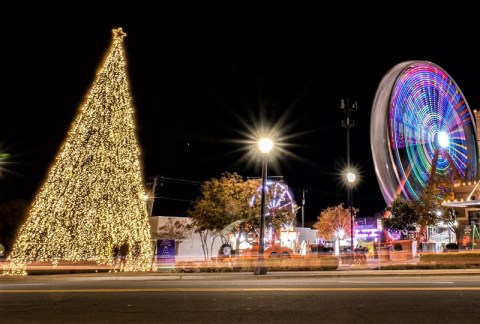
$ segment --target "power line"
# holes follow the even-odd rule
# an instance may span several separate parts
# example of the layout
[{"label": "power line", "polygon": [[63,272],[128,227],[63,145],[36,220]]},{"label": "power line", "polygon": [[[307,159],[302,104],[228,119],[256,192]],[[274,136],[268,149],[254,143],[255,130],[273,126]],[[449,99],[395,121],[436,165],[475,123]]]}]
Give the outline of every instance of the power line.
[{"label": "power line", "polygon": [[160,182],[166,182],[182,184],[195,185],[201,185],[202,183],[203,182],[188,180],[178,179],[160,176],[155,176],[151,178],[155,178]]},{"label": "power line", "polygon": [[[181,184],[199,186],[203,184],[203,182],[190,180],[172,178],[168,177],[160,176],[155,176],[150,178],[156,178],[158,182],[164,182],[168,183]],[[301,188],[288,186],[293,190],[297,192],[302,192],[305,190],[306,194],[310,192],[317,193],[327,195],[339,197],[343,197],[344,195],[343,193],[328,191],[318,189],[314,188],[307,188],[303,187]],[[357,197],[363,199],[375,199],[382,200],[377,197],[360,195],[356,194]],[[279,179],[283,179],[283,176],[270,176],[269,178]],[[259,177],[247,177],[247,179],[256,179]]]},{"label": "power line", "polygon": [[[344,193],[333,192],[321,190],[320,189],[308,188],[304,188],[290,187],[297,192],[303,192],[303,190],[306,190],[307,194],[309,192],[313,192],[317,193],[322,194],[339,197],[344,197]],[[383,201],[383,198],[371,195],[368,195],[370,196],[356,194],[356,197],[363,199],[371,199],[376,200]]]},{"label": "power line", "polygon": [[162,199],[169,200],[178,201],[192,203],[195,201],[189,200],[176,198],[166,197],[155,197],[155,199]]}]

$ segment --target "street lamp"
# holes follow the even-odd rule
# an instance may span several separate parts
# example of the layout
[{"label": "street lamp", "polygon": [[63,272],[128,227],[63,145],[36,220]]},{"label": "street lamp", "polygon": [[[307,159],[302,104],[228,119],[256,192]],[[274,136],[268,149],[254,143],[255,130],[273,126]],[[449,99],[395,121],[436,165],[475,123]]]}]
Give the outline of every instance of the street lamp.
[{"label": "street lamp", "polygon": [[354,173],[350,171],[347,173],[348,189],[348,201],[350,212],[350,219],[351,239],[351,253],[353,253],[353,245],[354,247],[353,240],[353,227],[354,219],[353,221],[354,216],[353,209],[353,198],[352,191],[354,183],[355,183],[356,177],[355,173]]},{"label": "street lamp", "polygon": [[351,223],[351,253],[353,253],[353,217],[352,194],[352,188],[356,177],[354,172],[350,171],[351,167],[350,162],[350,129],[355,127],[355,122],[351,117],[352,113],[358,109],[358,105],[356,101],[352,104],[348,100],[341,99],[340,109],[345,113],[345,120],[342,120],[342,127],[347,130],[347,166],[348,170],[347,177],[348,185],[347,192],[347,196],[348,204],[350,209]]},{"label": "street lamp", "polygon": [[265,225],[265,190],[267,174],[267,162],[268,154],[273,147],[273,141],[267,138],[263,138],[258,142],[258,146],[262,155],[262,186],[261,199],[260,232],[259,240],[258,257],[258,261],[257,265],[254,270],[254,275],[262,275],[267,273],[267,268],[265,264],[264,257],[264,247]]},{"label": "street lamp", "polygon": [[341,242],[343,239],[345,232],[343,229],[340,229],[336,231],[337,241],[336,239],[335,255],[340,255],[341,246]]},{"label": "street lamp", "polygon": [[378,243],[377,252],[378,262],[379,270],[381,270],[381,257],[380,252],[381,248],[382,234],[383,229],[381,223],[380,223],[379,227],[378,225],[379,233]]}]

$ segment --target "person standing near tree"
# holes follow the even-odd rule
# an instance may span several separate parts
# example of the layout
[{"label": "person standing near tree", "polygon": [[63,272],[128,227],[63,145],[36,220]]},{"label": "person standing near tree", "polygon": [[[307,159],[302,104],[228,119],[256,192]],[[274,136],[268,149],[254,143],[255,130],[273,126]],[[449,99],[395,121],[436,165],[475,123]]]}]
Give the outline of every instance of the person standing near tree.
[{"label": "person standing near tree", "polygon": [[124,242],[120,247],[120,269],[123,270],[126,264],[126,259],[129,252],[129,244],[126,242]]}]

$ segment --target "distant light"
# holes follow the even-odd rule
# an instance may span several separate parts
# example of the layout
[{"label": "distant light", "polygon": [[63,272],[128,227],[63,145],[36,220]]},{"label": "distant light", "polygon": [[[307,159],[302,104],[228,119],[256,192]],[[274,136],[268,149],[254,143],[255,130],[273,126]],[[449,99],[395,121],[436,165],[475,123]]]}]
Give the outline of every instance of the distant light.
[{"label": "distant light", "polygon": [[9,158],[10,156],[10,154],[5,152],[1,153],[0,154],[0,158],[1,160],[5,160]]},{"label": "distant light", "polygon": [[337,231],[338,236],[341,240],[344,236],[345,234],[345,231],[342,229],[341,229]]},{"label": "distant light", "polygon": [[449,137],[447,133],[443,131],[438,133],[438,141],[441,147],[443,148],[447,148],[449,145]]},{"label": "distant light", "polygon": [[273,147],[273,141],[268,138],[263,138],[258,142],[258,146],[261,152],[265,154],[267,154],[270,152]]},{"label": "distant light", "polygon": [[353,172],[348,172],[347,174],[347,178],[348,182],[352,183],[355,182],[356,176]]}]

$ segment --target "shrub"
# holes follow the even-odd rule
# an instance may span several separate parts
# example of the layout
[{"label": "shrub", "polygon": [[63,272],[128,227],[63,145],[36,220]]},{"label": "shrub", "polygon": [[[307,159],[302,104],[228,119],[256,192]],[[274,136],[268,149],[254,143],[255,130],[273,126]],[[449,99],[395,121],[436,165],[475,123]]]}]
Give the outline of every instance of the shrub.
[{"label": "shrub", "polygon": [[420,254],[420,264],[426,264],[457,264],[465,266],[468,265],[480,265],[480,253],[476,252],[467,252],[463,253],[456,253],[434,254]]},{"label": "shrub", "polygon": [[[339,259],[334,256],[317,256],[319,257],[293,258],[265,258],[265,264],[269,271],[330,271],[337,270],[339,265]],[[255,267],[256,267],[258,259],[256,258],[239,258],[230,262],[208,262],[182,263],[178,262],[174,271],[178,273],[185,272],[194,273],[201,272],[252,272]]]}]

